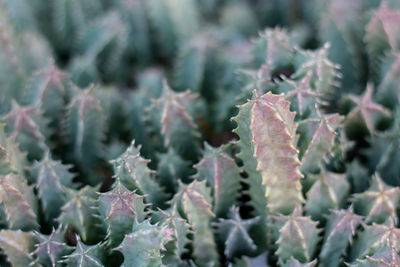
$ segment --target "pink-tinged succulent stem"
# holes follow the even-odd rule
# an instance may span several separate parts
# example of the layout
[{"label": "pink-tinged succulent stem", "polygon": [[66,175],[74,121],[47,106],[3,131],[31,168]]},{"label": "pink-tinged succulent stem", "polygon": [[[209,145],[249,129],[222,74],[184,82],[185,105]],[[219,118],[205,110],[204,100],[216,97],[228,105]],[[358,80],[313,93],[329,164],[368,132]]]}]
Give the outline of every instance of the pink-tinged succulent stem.
[{"label": "pink-tinged succulent stem", "polygon": [[266,194],[271,211],[286,213],[290,213],[296,205],[303,202],[300,180],[303,176],[299,170],[300,162],[298,159],[298,151],[296,147],[296,131],[297,125],[294,121],[295,114],[289,110],[290,103],[284,99],[284,95],[275,95],[268,93],[251,101],[253,105],[251,112],[251,120],[250,129],[252,133],[252,144],[254,147],[254,156],[257,161],[257,170],[260,171],[263,178],[263,183],[266,188]]}]

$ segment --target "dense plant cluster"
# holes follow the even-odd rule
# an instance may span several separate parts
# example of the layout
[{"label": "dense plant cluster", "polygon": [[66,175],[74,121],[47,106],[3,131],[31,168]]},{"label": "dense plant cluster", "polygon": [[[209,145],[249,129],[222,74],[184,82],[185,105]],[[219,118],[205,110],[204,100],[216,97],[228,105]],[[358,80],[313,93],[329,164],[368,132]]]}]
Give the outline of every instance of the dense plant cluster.
[{"label": "dense plant cluster", "polygon": [[396,0],[250,0],[246,1],[222,0],[0,0],[0,266],[133,266],[219,266],[242,267],[283,266],[289,267],[334,266],[400,266],[400,230],[399,226],[400,173],[400,2]]}]

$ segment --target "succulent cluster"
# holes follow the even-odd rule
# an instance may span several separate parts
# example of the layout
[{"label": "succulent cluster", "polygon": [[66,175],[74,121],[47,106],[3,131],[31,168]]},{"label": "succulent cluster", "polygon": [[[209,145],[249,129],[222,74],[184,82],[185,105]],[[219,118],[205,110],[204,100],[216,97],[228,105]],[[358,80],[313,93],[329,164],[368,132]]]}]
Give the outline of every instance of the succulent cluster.
[{"label": "succulent cluster", "polygon": [[181,267],[200,266],[261,267],[265,266],[304,267],[368,266],[385,267],[400,266],[400,230],[399,226],[400,173],[400,2],[396,0],[276,0],[272,1],[200,0],[0,0],[0,266],[114,266],[137,267],[173,266]]}]

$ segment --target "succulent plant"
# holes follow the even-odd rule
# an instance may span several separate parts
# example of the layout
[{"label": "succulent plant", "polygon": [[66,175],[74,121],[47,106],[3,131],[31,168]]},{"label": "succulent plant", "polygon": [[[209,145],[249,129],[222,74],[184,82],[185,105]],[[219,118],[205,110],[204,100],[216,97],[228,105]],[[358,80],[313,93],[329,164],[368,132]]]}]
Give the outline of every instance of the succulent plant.
[{"label": "succulent plant", "polygon": [[238,255],[245,254],[250,254],[256,251],[257,247],[252,239],[249,234],[249,230],[256,225],[260,218],[258,217],[253,218],[244,220],[240,216],[238,207],[232,206],[229,214],[228,219],[220,218],[218,223],[216,223],[218,240],[223,243],[224,251],[224,255],[229,258],[232,258]]},{"label": "succulent plant", "polygon": [[400,249],[399,207],[400,199],[400,78],[400,3],[396,0],[311,0],[307,1],[211,0],[58,0],[51,4],[44,0],[0,0],[0,191],[0,266],[105,266],[250,267],[281,266],[285,267],[398,266]]},{"label": "succulent plant", "polygon": [[39,241],[35,244],[36,248],[31,254],[36,260],[30,264],[37,262],[36,263],[47,266],[56,266],[60,265],[59,261],[63,259],[62,257],[66,255],[71,253],[72,249],[71,247],[64,243],[64,231],[60,225],[57,230],[53,229],[50,235],[44,235],[38,232],[34,233],[36,238]]},{"label": "succulent plant", "polygon": [[110,246],[114,247],[122,241],[125,235],[131,232],[134,222],[140,223],[144,220],[146,215],[145,208],[146,206],[143,202],[144,197],[130,191],[121,183],[117,181],[112,190],[100,195],[98,201],[99,210],[107,225],[107,236]]}]

